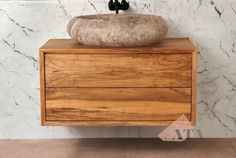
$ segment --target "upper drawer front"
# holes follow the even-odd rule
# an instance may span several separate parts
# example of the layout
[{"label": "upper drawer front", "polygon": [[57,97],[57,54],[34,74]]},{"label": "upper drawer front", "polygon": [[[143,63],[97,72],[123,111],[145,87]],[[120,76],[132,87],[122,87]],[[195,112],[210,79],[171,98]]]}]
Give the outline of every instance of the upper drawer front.
[{"label": "upper drawer front", "polygon": [[46,87],[191,87],[191,54],[45,54],[45,63]]}]

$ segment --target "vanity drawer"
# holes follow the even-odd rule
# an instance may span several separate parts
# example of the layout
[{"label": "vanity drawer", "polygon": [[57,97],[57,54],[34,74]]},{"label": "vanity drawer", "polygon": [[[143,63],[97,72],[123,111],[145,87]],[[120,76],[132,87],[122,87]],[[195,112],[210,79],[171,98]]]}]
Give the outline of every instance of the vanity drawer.
[{"label": "vanity drawer", "polygon": [[51,121],[96,121],[123,121],[127,120],[136,121],[174,121],[179,117],[184,114],[190,119],[191,105],[191,88],[46,88],[46,120]]},{"label": "vanity drawer", "polygon": [[191,54],[130,54],[125,54],[68,54],[45,54],[45,63],[46,87],[191,87],[191,62],[192,58]]}]

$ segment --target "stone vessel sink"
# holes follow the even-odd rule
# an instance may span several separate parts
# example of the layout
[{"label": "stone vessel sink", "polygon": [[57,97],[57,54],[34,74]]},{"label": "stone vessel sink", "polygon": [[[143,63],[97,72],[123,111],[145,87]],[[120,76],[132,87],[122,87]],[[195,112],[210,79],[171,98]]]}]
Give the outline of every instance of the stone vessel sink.
[{"label": "stone vessel sink", "polygon": [[161,16],[148,15],[132,14],[100,14],[98,15],[91,15],[74,17],[68,24],[67,28],[68,32],[72,39],[77,40],[81,44],[92,46],[111,47],[127,47],[142,46],[146,46],[154,44],[160,41],[166,36],[168,29],[167,23],[165,21]]}]

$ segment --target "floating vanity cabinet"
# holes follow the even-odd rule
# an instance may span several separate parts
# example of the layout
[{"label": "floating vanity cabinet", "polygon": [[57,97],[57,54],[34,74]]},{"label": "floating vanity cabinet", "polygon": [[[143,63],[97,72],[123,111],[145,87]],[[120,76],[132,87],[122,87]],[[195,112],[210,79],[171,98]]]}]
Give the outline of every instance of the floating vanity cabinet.
[{"label": "floating vanity cabinet", "polygon": [[74,41],[69,39],[54,39],[48,41],[45,45],[40,48],[40,69],[41,91],[41,107],[42,125],[89,126],[154,126],[169,125],[183,114],[190,120],[192,124],[195,124],[196,106],[195,98],[196,92],[196,60],[197,50],[189,39],[165,39],[161,43],[147,47],[123,48],[110,48],[92,47],[81,45]]}]

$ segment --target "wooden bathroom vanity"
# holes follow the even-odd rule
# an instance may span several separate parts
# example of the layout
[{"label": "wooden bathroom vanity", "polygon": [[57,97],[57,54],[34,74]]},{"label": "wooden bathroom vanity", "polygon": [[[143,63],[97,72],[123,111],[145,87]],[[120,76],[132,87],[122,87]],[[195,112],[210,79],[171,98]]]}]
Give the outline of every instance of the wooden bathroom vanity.
[{"label": "wooden bathroom vanity", "polygon": [[40,48],[40,71],[41,93],[41,117],[42,125],[89,126],[155,126],[168,125],[184,114],[194,125],[196,121],[196,64],[197,48],[186,38],[164,39],[161,43],[147,47],[119,48],[110,48],[92,47],[80,45],[75,41],[68,39],[53,39],[48,41],[45,45]]}]

